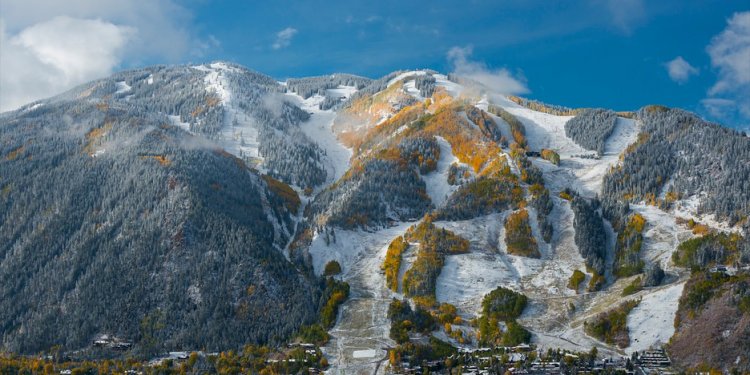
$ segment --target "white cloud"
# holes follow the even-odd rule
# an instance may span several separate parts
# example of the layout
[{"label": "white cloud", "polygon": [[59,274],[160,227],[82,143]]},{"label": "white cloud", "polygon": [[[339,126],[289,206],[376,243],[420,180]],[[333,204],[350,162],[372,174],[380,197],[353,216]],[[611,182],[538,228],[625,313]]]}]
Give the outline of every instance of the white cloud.
[{"label": "white cloud", "polygon": [[706,98],[701,101],[701,103],[711,116],[718,118],[724,118],[730,115],[734,110],[736,104],[734,100],[725,99],[719,98]]},{"label": "white cloud", "polygon": [[718,35],[714,37],[706,49],[711,59],[712,66],[718,69],[718,80],[708,91],[709,98],[702,102],[708,111],[721,119],[731,119],[737,114],[746,124],[750,119],[750,12],[735,13],[728,21],[727,27]]},{"label": "white cloud", "polygon": [[666,63],[664,63],[670,78],[677,83],[682,84],[686,83],[692,75],[697,75],[699,72],[699,70],[686,61],[682,56],[679,56],[674,59]]},{"label": "white cloud", "polygon": [[448,60],[453,66],[454,73],[460,76],[465,77],[477,82],[498,93],[503,94],[524,94],[529,92],[525,80],[521,77],[515,77],[505,68],[494,70],[490,70],[484,63],[473,61],[469,59],[473,51],[472,45],[465,47],[454,47],[450,49],[447,55]]},{"label": "white cloud", "polygon": [[196,39],[189,29],[192,19],[190,12],[172,0],[70,0],[60,1],[38,0],[3,0],[2,15],[6,23],[6,28],[9,33],[17,33],[30,26],[47,21],[58,16],[67,16],[73,18],[94,20],[99,19],[118,25],[131,26],[139,31],[129,42],[128,51],[138,55],[138,58],[158,58],[173,61],[179,60],[191,52],[192,45]]},{"label": "white cloud", "polygon": [[633,29],[642,23],[646,16],[646,13],[643,0],[606,0],[606,5],[611,17],[612,25],[623,33],[628,34],[632,33]]},{"label": "white cloud", "polygon": [[199,57],[209,49],[218,48],[219,41],[210,38],[206,41],[201,40],[191,33],[189,27],[192,21],[190,13],[170,0],[151,0],[147,1],[131,0],[70,0],[55,2],[44,0],[2,0],[2,13],[0,19],[0,111],[12,109],[31,101],[51,96],[83,83],[109,74],[115,69],[158,62],[177,62],[188,56]]},{"label": "white cloud", "polygon": [[7,35],[3,29],[0,39],[3,49],[0,59],[0,110],[12,109],[31,101],[58,93],[77,84],[109,74],[119,64],[125,43],[137,33],[132,27],[119,26],[100,20],[84,20],[61,16],[26,28],[14,36]]},{"label": "white cloud", "polygon": [[291,40],[298,31],[297,29],[291,27],[287,27],[276,34],[276,39],[272,46],[273,49],[279,49],[287,47],[291,44]]}]

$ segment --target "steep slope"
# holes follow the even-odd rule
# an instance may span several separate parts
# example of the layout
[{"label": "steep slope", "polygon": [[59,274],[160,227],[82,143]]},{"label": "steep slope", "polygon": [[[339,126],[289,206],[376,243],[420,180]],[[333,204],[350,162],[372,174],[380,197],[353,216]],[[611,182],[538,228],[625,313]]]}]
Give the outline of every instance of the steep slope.
[{"label": "steep slope", "polygon": [[[657,106],[650,106],[642,109],[636,114],[643,125],[638,141],[629,148],[623,158],[622,167],[611,172],[604,181],[603,194],[605,202],[620,200],[635,202],[643,201],[667,208],[686,206],[688,213],[693,215],[712,214],[717,221],[726,221],[731,227],[746,218],[750,208],[750,139],[738,132],[709,123],[686,111]],[[690,199],[697,199],[697,206],[692,207]]]},{"label": "steep slope", "polygon": [[[191,108],[201,113],[188,114],[193,133],[217,134],[224,123],[213,92],[206,90],[201,72],[185,66],[125,73],[78,88],[62,96],[0,116],[0,257],[0,329],[4,349],[26,353],[48,350],[58,344],[65,350],[88,347],[97,334],[108,334],[133,343],[141,353],[194,348],[213,350],[237,347],[249,342],[278,342],[287,338],[300,325],[315,319],[320,290],[316,281],[287,261],[281,252],[290,238],[299,201],[292,189],[247,167],[244,162],[203,137],[193,136],[171,122],[167,114],[177,113],[181,116]],[[168,95],[175,88],[181,88],[180,94]]]},{"label": "steep slope", "polygon": [[[447,229],[471,241],[470,252],[445,258],[436,274],[435,291],[436,302],[455,304],[465,321],[477,316],[482,296],[500,285],[522,292],[530,298],[530,307],[518,320],[533,332],[532,341],[542,347],[588,351],[593,345],[608,354],[623,352],[584,333],[585,322],[627,299],[621,295],[640,273],[657,266],[667,267],[666,285],[639,287],[634,297],[646,301],[629,317],[630,351],[666,342],[673,331],[659,328],[658,315],[674,316],[678,308],[678,295],[686,278],[683,267],[671,264],[670,254],[680,242],[695,236],[676,219],[683,211],[636,204],[618,222],[614,216],[602,217],[600,197],[608,192],[607,182],[621,170],[634,167],[629,156],[644,137],[646,118],[638,114],[566,109],[494,94],[467,81],[425,71],[397,72],[373,82],[374,92],[364,88],[342,105],[331,129],[342,143],[352,147],[351,170],[313,200],[307,212],[313,262],[318,269],[330,257],[339,260],[345,269],[352,267],[344,279],[374,278],[381,270],[365,268],[354,253],[349,255],[345,238],[379,238],[377,248],[357,250],[357,254],[381,252],[384,261],[385,244],[396,238],[390,228],[399,228],[418,219],[389,208],[394,201],[427,212],[438,227]],[[503,226],[510,214],[518,211],[518,205],[527,205],[531,235],[539,250],[539,259],[511,254],[505,245],[508,234]],[[412,244],[401,254],[395,292],[382,285],[376,295],[403,298],[402,279],[419,260],[419,244]],[[463,332],[461,341],[441,330],[434,334],[456,345],[475,345],[471,325],[455,325],[452,329]],[[432,206],[415,205],[398,189],[421,192],[422,186],[413,176],[420,176]],[[584,271],[583,288],[571,291],[569,279],[574,270]],[[364,292],[368,305],[383,310],[388,298],[372,299]],[[417,80],[433,82],[430,96],[417,89]],[[588,251],[599,255],[595,268],[586,267]],[[591,207],[578,213],[568,201],[570,194],[577,196],[575,206]],[[423,139],[420,148],[406,148],[403,143]],[[578,133],[566,135],[566,126],[573,121]],[[339,353],[345,363],[357,362],[350,354]],[[583,240],[595,237],[601,239],[590,246]],[[710,222],[716,229],[724,226],[718,220]],[[591,140],[582,138],[592,132],[595,127],[596,133]],[[367,163],[379,165],[375,174]],[[378,181],[379,174],[395,178]],[[347,337],[348,331],[341,328],[338,333]],[[615,198],[620,206],[628,199]],[[578,220],[593,225],[575,225]],[[518,147],[519,136],[526,148]],[[585,143],[595,154],[577,143]],[[544,159],[554,153],[558,159]],[[413,301],[423,305],[421,296]]]},{"label": "steep slope", "polygon": [[[747,344],[750,337],[750,294],[748,294],[748,275],[728,276],[716,273],[696,273],[687,283],[680,299],[680,308],[675,319],[676,332],[668,346],[674,360],[684,369],[698,369],[704,366],[728,372],[732,371],[745,372],[750,371],[750,348]],[[696,345],[701,345],[700,350],[696,350]]]}]

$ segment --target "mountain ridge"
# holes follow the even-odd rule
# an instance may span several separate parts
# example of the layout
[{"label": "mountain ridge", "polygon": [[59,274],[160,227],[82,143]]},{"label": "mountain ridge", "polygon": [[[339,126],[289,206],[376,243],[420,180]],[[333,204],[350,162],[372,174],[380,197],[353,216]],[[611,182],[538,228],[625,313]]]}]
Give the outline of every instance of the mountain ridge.
[{"label": "mountain ridge", "polygon": [[[458,347],[494,340],[492,331],[472,325],[483,297],[499,285],[527,295],[530,306],[511,325],[529,330],[532,343],[544,348],[589,349],[592,345],[612,354],[632,351],[645,345],[639,339],[665,344],[675,331],[647,315],[659,290],[693,284],[684,262],[672,256],[686,240],[723,232],[746,235],[731,246],[718,240],[699,248],[694,266],[704,271],[715,264],[746,264],[750,259],[747,218],[750,211],[750,140],[740,132],[719,127],[683,110],[650,105],[634,112],[570,109],[503,95],[477,82],[429,70],[397,71],[375,80],[340,73],[281,82],[231,63],[215,62],[196,66],[152,67],[119,73],[0,115],[2,138],[0,180],[4,243],[0,276],[26,280],[3,291],[4,301],[30,301],[32,297],[18,297],[28,286],[52,282],[38,273],[23,276],[20,270],[33,264],[29,255],[46,244],[36,231],[63,202],[92,200],[69,225],[92,244],[58,250],[58,254],[90,253],[100,265],[116,264],[118,250],[106,250],[138,216],[124,208],[143,191],[153,191],[133,207],[159,211],[142,223],[164,249],[162,254],[143,242],[130,249],[148,261],[146,270],[182,269],[175,287],[166,275],[155,283],[171,291],[166,297],[147,288],[129,296],[95,294],[90,284],[106,285],[109,273],[72,272],[72,287],[46,295],[51,305],[81,287],[102,306],[94,308],[123,326],[107,325],[80,312],[72,314],[86,324],[63,339],[21,329],[33,322],[55,328],[60,323],[42,309],[25,316],[13,308],[1,319],[4,347],[23,352],[42,350],[61,340],[72,350],[100,332],[127,336],[143,347],[151,337],[162,347],[236,347],[244,342],[284,342],[303,324],[313,323],[322,288],[319,277],[326,263],[335,259],[343,269],[339,279],[350,283],[353,299],[345,304],[325,352],[336,370],[372,370],[372,357],[357,357],[346,347],[357,346],[385,355],[382,344],[395,345],[387,330],[343,329],[366,320],[383,327],[392,325],[385,313],[391,298],[405,298],[436,314],[443,304],[451,304],[464,322],[454,324],[452,333],[438,327],[433,334]],[[637,294],[647,302],[633,311],[630,343],[619,348],[590,336],[583,324],[615,302],[624,301],[621,292],[638,277],[649,275],[656,267],[668,276],[638,287]],[[170,323],[155,336],[139,328],[135,316],[146,317],[163,310],[166,316],[188,317],[188,322]],[[198,269],[215,291],[206,296],[186,262],[225,250],[225,261]],[[117,315],[103,307],[112,300],[125,306],[142,297],[150,301],[142,311]],[[89,183],[57,190],[41,182],[58,174]],[[683,304],[671,292],[661,308],[668,314],[682,315]],[[381,274],[385,259],[398,259],[395,286]],[[51,256],[46,265],[31,266],[61,274],[70,265]],[[467,241],[469,249],[458,252],[446,250],[445,241],[453,236]],[[399,235],[410,240],[396,258],[388,247]],[[575,270],[584,274],[583,291],[567,287]],[[19,192],[18,180],[42,186],[30,196]],[[208,323],[208,336],[186,333]],[[96,193],[87,186],[100,186],[116,194]],[[193,306],[197,312],[184,315],[178,306]],[[190,214],[174,213],[179,200]],[[123,280],[136,280],[136,272],[124,272]],[[34,212],[23,211],[36,197]],[[68,163],[81,166],[78,173],[68,169]],[[58,237],[64,232],[57,228],[47,236]],[[168,210],[150,206],[161,200]],[[291,307],[294,317],[278,313]],[[534,243],[532,252],[519,244]]]}]

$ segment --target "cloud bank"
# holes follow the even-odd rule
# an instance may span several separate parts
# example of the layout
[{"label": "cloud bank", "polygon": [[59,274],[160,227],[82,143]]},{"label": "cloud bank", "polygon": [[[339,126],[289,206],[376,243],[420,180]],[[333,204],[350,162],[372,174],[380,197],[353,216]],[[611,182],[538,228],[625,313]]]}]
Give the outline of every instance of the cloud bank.
[{"label": "cloud bank", "polygon": [[219,42],[209,36],[208,41],[201,41],[185,28],[191,16],[185,9],[169,0],[140,1],[134,0],[71,0],[56,2],[40,0],[3,0],[3,11],[0,15],[0,111],[11,110],[29,102],[57,94],[85,82],[111,74],[113,70],[128,66],[139,65],[155,60],[162,62],[178,61],[187,56],[201,56],[207,50],[216,46]]},{"label": "cloud bank", "polygon": [[132,28],[113,24],[99,20],[84,20],[61,16],[32,26],[9,38],[4,30],[0,30],[0,44],[4,47],[0,59],[0,110],[12,109],[37,99],[57,93],[93,78],[107,75],[119,63],[125,43],[137,32]]},{"label": "cloud bank", "polygon": [[522,77],[515,77],[505,68],[494,70],[489,69],[484,63],[470,60],[473,50],[471,45],[466,47],[453,47],[448,52],[447,57],[453,68],[453,73],[480,83],[492,90],[501,94],[527,94],[529,90],[526,85],[526,80]]}]

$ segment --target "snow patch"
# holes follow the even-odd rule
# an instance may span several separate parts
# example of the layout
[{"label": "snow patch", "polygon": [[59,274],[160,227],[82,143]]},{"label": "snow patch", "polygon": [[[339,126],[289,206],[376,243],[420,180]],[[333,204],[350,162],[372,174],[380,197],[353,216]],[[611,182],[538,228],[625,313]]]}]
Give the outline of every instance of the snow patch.
[{"label": "snow patch", "polygon": [[449,80],[446,75],[440,74],[433,74],[436,80],[436,86],[444,88],[449,95],[457,99],[464,90],[464,87],[456,83]]},{"label": "snow patch", "polygon": [[509,287],[515,289],[520,289],[518,270],[509,260],[507,255],[498,250],[498,243],[503,241],[501,231],[506,213],[489,215],[465,221],[444,221],[434,222],[437,227],[449,230],[470,241],[470,253],[447,256],[442,270],[436,282],[436,297],[439,302],[449,302],[457,307],[460,313],[466,317],[473,317],[480,313],[482,297],[499,286]]},{"label": "snow patch", "polygon": [[192,134],[193,134],[190,130],[190,124],[186,122],[182,122],[181,120],[181,116],[179,115],[169,115],[168,117],[172,124]]},{"label": "snow patch", "polygon": [[348,86],[340,85],[336,88],[332,89],[326,89],[326,94],[331,97],[343,97],[347,99],[356,92],[359,90],[354,86]]},{"label": "snow patch", "polygon": [[674,326],[674,320],[685,282],[681,282],[658,290],[642,297],[640,304],[631,311],[627,318],[627,326],[631,340],[630,346],[625,350],[629,353],[646,350],[653,346],[668,343],[675,331]]},{"label": "snow patch", "polygon": [[424,101],[424,99],[421,94],[420,90],[416,88],[416,81],[414,80],[410,80],[404,84],[403,88],[405,92],[413,97],[417,100],[420,101]]},{"label": "snow patch", "polygon": [[440,149],[440,156],[438,161],[436,170],[421,176],[425,183],[427,192],[433,203],[436,207],[441,207],[452,193],[457,190],[458,186],[448,184],[448,176],[450,165],[455,162],[458,162],[458,158],[453,154],[451,144],[442,137],[436,136]]},{"label": "snow patch", "polygon": [[207,73],[204,79],[206,90],[215,94],[219,99],[225,110],[224,126],[220,129],[221,140],[219,144],[228,152],[242,159],[250,159],[254,161],[256,168],[262,169],[261,165],[263,160],[259,152],[258,130],[254,119],[241,109],[234,103],[232,94],[226,74],[237,73],[237,69],[221,62],[216,62],[209,65],[194,66],[193,68]]},{"label": "snow patch", "polygon": [[422,70],[419,70],[415,71],[410,71],[402,73],[393,78],[388,82],[387,87],[389,87],[398,82],[408,77],[415,76],[426,75],[427,73],[428,72]]},{"label": "snow patch", "polygon": [[659,263],[666,269],[671,268],[671,255],[680,243],[693,237],[692,232],[685,226],[678,225],[675,220],[675,216],[669,213],[663,211],[656,207],[642,204],[630,204],[631,210],[640,214],[646,219],[646,227],[643,234],[644,238],[641,251],[642,257],[647,263]]},{"label": "snow patch", "polygon": [[[325,151],[325,164],[327,171],[328,180],[324,186],[326,186],[336,181],[349,169],[352,150],[343,145],[337,138],[332,128],[336,115],[335,111],[327,110],[320,110],[319,105],[323,98],[322,96],[318,95],[305,99],[294,93],[287,93],[286,97],[293,101],[310,114],[309,120],[299,125],[302,132]],[[349,95],[354,92],[348,88],[353,88],[356,92],[356,88],[344,86],[340,86],[342,94]]]},{"label": "snow patch", "polygon": [[128,92],[133,88],[124,81],[117,81],[116,84],[117,89],[115,93],[116,94],[120,94]]},{"label": "snow patch", "polygon": [[740,226],[730,227],[726,221],[722,221],[717,219],[715,214],[699,214],[699,208],[702,199],[705,199],[706,192],[703,192],[679,201],[675,203],[674,215],[687,219],[692,219],[697,222],[707,225],[712,228],[724,232],[730,232],[741,233],[742,230]]},{"label": "snow patch", "polygon": [[368,349],[366,350],[357,350],[353,351],[353,358],[357,359],[358,358],[372,358],[376,356],[378,352],[376,350]]}]

